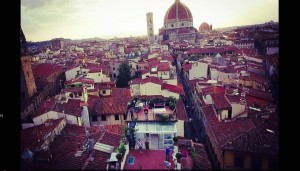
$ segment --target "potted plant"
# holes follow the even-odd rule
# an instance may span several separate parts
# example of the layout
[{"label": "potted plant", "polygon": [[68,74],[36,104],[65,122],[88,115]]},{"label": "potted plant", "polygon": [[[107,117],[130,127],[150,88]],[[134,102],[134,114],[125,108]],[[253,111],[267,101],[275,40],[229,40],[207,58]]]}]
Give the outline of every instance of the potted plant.
[{"label": "potted plant", "polygon": [[177,145],[178,140],[179,140],[177,136],[175,137],[173,137],[174,145]]},{"label": "potted plant", "polygon": [[122,143],[118,149],[118,152],[122,154],[123,156],[125,154],[126,150],[126,149],[123,143]]},{"label": "potted plant", "polygon": [[117,153],[116,158],[119,160],[117,161],[121,161],[121,160],[123,156],[121,153]]},{"label": "potted plant", "polygon": [[177,154],[176,152],[176,158],[178,163],[180,163],[182,156],[182,154],[178,152]]}]

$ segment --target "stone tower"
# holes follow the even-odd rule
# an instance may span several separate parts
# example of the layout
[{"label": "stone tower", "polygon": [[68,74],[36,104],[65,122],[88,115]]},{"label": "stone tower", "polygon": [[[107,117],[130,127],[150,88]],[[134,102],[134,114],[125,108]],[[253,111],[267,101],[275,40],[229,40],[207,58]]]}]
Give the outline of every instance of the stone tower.
[{"label": "stone tower", "polygon": [[27,56],[28,49],[26,39],[24,34],[23,33],[22,28],[21,30],[20,38],[21,50],[21,59],[20,57],[21,63],[21,99],[27,99],[33,96],[37,91],[32,69],[31,67],[30,58],[31,57]]},{"label": "stone tower", "polygon": [[154,41],[154,35],[153,20],[153,14],[152,12],[148,12],[146,15],[147,19],[147,34],[149,43],[153,43]]},{"label": "stone tower", "polygon": [[28,56],[22,56],[21,59],[21,99],[25,99],[29,98],[34,95],[37,91],[37,90],[33,74],[32,67],[31,69],[30,57]]}]

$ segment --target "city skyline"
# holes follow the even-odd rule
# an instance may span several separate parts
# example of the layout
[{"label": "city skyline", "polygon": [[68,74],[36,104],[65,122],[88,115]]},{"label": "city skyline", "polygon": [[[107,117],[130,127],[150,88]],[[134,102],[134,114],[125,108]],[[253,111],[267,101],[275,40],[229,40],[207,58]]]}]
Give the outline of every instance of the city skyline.
[{"label": "city skyline", "polygon": [[[21,0],[21,26],[28,41],[38,41],[49,40],[53,38],[60,37],[74,39],[79,39],[97,37],[101,38],[120,37],[138,36],[147,34],[146,13],[153,12],[154,33],[158,35],[158,31],[163,25],[163,21],[165,14],[169,7],[173,4],[175,0],[167,0],[163,1],[135,0],[122,1],[118,0],[87,0],[83,1],[75,0],[67,0],[63,1],[55,0],[46,0],[42,1],[36,0]],[[225,0],[227,1],[213,0],[208,1],[200,0],[180,0],[191,10],[193,17],[193,26],[198,29],[201,23],[205,22],[212,24],[213,28],[218,28],[242,25],[258,24],[270,21],[278,22],[278,0],[266,0],[262,1],[258,0],[249,1],[241,0]]]}]

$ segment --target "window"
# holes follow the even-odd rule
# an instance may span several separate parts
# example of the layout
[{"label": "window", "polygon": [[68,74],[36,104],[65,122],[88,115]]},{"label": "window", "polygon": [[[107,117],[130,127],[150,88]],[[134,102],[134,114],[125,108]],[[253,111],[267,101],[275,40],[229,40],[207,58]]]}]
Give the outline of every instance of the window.
[{"label": "window", "polygon": [[115,120],[119,120],[119,115],[117,114],[115,115],[113,116],[115,116]]},{"label": "window", "polygon": [[106,115],[102,115],[101,118],[102,121],[106,121]]},{"label": "window", "polygon": [[98,76],[101,76],[101,74],[98,74]]},{"label": "window", "polygon": [[262,159],[259,157],[252,157],[251,168],[255,170],[257,170],[261,169],[261,167]]},{"label": "window", "polygon": [[106,94],[106,90],[102,90],[102,94]]},{"label": "window", "polygon": [[173,23],[172,25],[171,23],[171,27],[174,27]]},{"label": "window", "polygon": [[98,121],[98,117],[96,116],[92,116],[92,120],[93,122],[97,122]]},{"label": "window", "polygon": [[244,164],[244,156],[239,155],[235,155],[234,158],[234,164],[236,167],[243,168]]},{"label": "window", "polygon": [[152,28],[148,29],[151,31],[152,31]]},{"label": "window", "polygon": [[82,92],[80,92],[79,91],[78,96],[82,96]]},{"label": "window", "polygon": [[150,24],[152,22],[150,18]]},{"label": "window", "polygon": [[27,70],[27,77],[29,77],[29,72]]},{"label": "window", "polygon": [[113,69],[114,70],[115,70],[114,66]]},{"label": "window", "polygon": [[184,23],[182,23],[181,26],[184,26]]}]

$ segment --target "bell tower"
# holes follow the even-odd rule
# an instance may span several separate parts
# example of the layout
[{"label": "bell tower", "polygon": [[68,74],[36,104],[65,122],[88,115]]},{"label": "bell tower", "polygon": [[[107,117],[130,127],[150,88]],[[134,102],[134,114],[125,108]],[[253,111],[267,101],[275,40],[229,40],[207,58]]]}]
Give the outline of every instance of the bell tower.
[{"label": "bell tower", "polygon": [[21,99],[27,99],[33,96],[37,91],[32,69],[31,67],[30,58],[31,57],[27,56],[28,49],[25,36],[23,33],[22,28],[21,31],[20,37],[21,51],[21,59],[20,57],[21,63]]},{"label": "bell tower", "polygon": [[153,14],[152,12],[148,12],[146,15],[147,19],[147,34],[149,43],[153,43],[154,41],[154,36],[153,21]]}]

